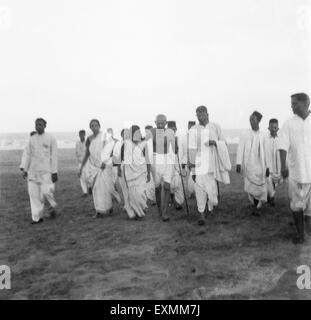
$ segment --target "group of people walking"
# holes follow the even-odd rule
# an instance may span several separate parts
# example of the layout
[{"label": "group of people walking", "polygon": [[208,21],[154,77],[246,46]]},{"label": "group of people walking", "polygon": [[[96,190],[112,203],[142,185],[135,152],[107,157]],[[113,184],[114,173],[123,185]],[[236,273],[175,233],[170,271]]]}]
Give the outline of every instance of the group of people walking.
[{"label": "group of people walking", "polygon": [[[144,137],[139,126],[134,125],[121,131],[121,140],[115,139],[112,128],[102,132],[99,120],[93,118],[89,125],[92,133],[87,139],[85,130],[79,131],[79,140],[76,145],[76,155],[79,165],[79,175],[83,196],[92,195],[95,209],[95,218],[113,212],[113,200],[120,202],[130,219],[139,219],[143,218],[149,205],[157,205],[159,216],[164,222],[169,221],[169,207],[171,203],[178,211],[184,207],[189,210],[187,201],[191,196],[196,199],[199,225],[204,225],[206,217],[219,205],[219,183],[230,184],[231,163],[225,138],[219,125],[209,121],[209,114],[206,106],[201,106],[196,109],[197,123],[189,120],[187,133],[181,137],[176,135],[177,130],[176,121],[167,121],[165,114],[156,115],[155,126],[146,125]],[[290,205],[298,235],[293,239],[293,243],[303,243],[305,232],[310,233],[311,203],[311,118],[309,109],[310,101],[308,94],[299,93],[291,96],[291,105],[294,116],[285,122],[279,134],[278,120],[274,118],[269,121],[269,130],[268,134],[260,130],[260,123],[263,116],[258,111],[254,111],[249,118],[251,129],[242,135],[238,148],[236,162],[236,171],[244,175],[244,188],[253,207],[252,214],[259,216],[265,202],[275,207],[275,194],[278,186],[286,181],[288,186]],[[24,177],[28,179],[28,185],[33,223],[42,223],[45,200],[49,203],[50,216],[55,217],[56,205],[54,197],[55,184],[57,180],[57,146],[55,138],[45,132],[46,121],[40,118],[35,121],[36,133],[31,136],[23,154],[20,168]]]}]

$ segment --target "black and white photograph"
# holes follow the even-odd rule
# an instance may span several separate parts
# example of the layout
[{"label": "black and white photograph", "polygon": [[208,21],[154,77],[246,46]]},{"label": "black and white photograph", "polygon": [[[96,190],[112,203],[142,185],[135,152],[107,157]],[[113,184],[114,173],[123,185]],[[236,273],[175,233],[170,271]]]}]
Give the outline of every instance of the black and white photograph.
[{"label": "black and white photograph", "polygon": [[110,304],[104,313],[119,319],[169,315],[200,318],[204,312],[204,300],[310,300],[311,294],[311,0],[46,0],[0,0],[0,300],[104,300]]}]

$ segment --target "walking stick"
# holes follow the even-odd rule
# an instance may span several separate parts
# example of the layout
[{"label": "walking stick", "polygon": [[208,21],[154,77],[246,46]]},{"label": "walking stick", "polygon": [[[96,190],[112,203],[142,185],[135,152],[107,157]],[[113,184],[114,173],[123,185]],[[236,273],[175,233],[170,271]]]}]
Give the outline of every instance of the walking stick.
[{"label": "walking stick", "polygon": [[219,181],[217,181],[217,185],[218,197],[218,206],[220,203],[220,192]]},{"label": "walking stick", "polygon": [[189,209],[188,205],[187,198],[185,191],[184,183],[183,178],[181,171],[181,167],[179,159],[179,155],[177,151],[177,159],[179,170],[181,180],[182,184],[183,192],[186,206],[187,214],[188,218],[189,216]]}]

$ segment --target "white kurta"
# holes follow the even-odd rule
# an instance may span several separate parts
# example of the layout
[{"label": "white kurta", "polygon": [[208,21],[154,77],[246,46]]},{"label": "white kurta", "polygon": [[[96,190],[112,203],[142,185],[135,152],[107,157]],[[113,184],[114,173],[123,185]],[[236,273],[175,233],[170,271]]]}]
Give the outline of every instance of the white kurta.
[{"label": "white kurta", "polygon": [[[80,140],[76,142],[75,152],[78,163],[78,169],[80,170],[85,154],[86,148],[86,141],[82,142]],[[85,194],[87,194],[88,187],[87,183],[87,179],[86,175],[87,167],[88,163],[86,163],[82,171],[80,178],[80,183],[82,191]]]},{"label": "white kurta", "polygon": [[270,173],[269,177],[267,179],[267,188],[268,196],[271,198],[275,197],[276,187],[282,183],[281,170],[281,166],[280,155],[278,149],[278,144],[279,138],[278,136],[274,137],[273,138],[270,134],[264,138],[264,143],[266,159],[266,164],[269,169]]},{"label": "white kurta", "polygon": [[40,134],[42,135],[36,134],[31,136],[29,141],[25,148],[22,158],[22,162],[20,166],[24,171],[28,173],[28,190],[30,198],[31,210],[33,221],[39,221],[39,219],[43,217],[44,205],[46,199],[52,208],[55,208],[57,204],[54,197],[55,186],[50,176],[54,173],[57,173],[57,144],[56,139],[47,133]]},{"label": "white kurta", "polygon": [[303,210],[305,215],[311,216],[311,113],[305,120],[296,115],[285,123],[280,131],[278,149],[287,151],[287,158],[289,173],[288,185],[289,189],[290,204],[292,211],[298,211]]},{"label": "white kurta", "polygon": [[[105,135],[100,132],[90,143],[89,150],[90,151],[89,162],[87,173],[88,182],[93,188],[92,192],[94,204],[96,212],[101,213],[107,213],[112,207],[112,198],[115,197],[120,203],[120,197],[115,189],[113,180],[112,163],[112,151],[115,144],[113,140],[108,141],[105,139]],[[100,169],[103,162],[106,165],[104,170]]]},{"label": "white kurta", "polygon": [[218,205],[218,193],[215,168],[214,164],[218,157],[216,146],[209,146],[209,140],[219,141],[223,141],[225,140],[221,130],[220,126],[214,123],[208,123],[205,127],[199,124],[192,127],[189,131],[189,148],[196,151],[195,166],[196,181],[195,186],[195,191],[199,213],[205,212],[206,202],[208,199],[208,207],[209,211],[212,211],[214,207]]},{"label": "white kurta", "polygon": [[253,204],[255,199],[264,203],[267,199],[266,178],[266,161],[264,145],[264,137],[263,133],[259,130],[256,132],[250,129],[246,134],[242,136],[238,147],[237,156],[237,165],[241,165],[243,170],[244,176],[244,189],[248,193],[249,199]]}]

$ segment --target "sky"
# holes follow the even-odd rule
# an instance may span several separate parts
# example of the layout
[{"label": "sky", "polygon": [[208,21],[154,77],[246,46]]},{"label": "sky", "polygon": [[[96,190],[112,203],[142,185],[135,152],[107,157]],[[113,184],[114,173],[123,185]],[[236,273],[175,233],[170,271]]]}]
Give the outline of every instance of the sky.
[{"label": "sky", "polygon": [[103,128],[112,127],[117,131],[134,123],[143,126],[154,123],[156,114],[164,112],[169,120],[176,120],[179,130],[185,130],[188,120],[195,120],[195,108],[200,105],[207,106],[211,119],[225,129],[247,128],[249,115],[255,109],[264,115],[262,127],[266,128],[269,118],[276,117],[281,123],[291,116],[290,94],[303,91],[311,94],[311,0],[305,0],[107,0],[55,0],[51,1],[29,0],[0,0],[0,133],[33,131],[35,117],[44,117],[48,123],[47,131],[76,131],[83,128],[88,129],[89,119],[98,118]]}]

